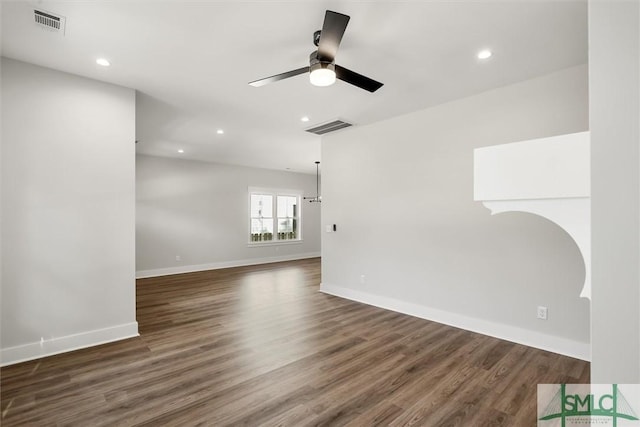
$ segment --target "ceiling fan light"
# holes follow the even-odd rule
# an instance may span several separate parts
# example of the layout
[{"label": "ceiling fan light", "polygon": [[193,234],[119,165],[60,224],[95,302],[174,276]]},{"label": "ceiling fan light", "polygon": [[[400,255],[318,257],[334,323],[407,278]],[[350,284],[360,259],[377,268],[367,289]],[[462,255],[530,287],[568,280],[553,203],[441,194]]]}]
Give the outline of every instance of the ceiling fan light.
[{"label": "ceiling fan light", "polygon": [[335,83],[336,79],[336,75],[334,69],[326,68],[319,67],[311,71],[310,76],[310,81],[312,85],[319,86],[329,86]]}]

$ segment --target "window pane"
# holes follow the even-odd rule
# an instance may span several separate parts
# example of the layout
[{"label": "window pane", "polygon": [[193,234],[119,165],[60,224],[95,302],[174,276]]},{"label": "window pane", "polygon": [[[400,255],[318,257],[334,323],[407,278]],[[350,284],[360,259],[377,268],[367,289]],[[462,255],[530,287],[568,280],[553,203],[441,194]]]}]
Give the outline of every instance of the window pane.
[{"label": "window pane", "polygon": [[278,218],[278,231],[281,232],[289,232],[293,231],[293,219],[289,218]]},{"label": "window pane", "polygon": [[298,197],[294,196],[277,196],[277,217],[288,217],[290,218],[297,217],[297,203]]},{"label": "window pane", "polygon": [[297,219],[291,218],[278,218],[278,239],[283,240],[296,239],[298,238],[297,231]]},{"label": "window pane", "polygon": [[273,240],[273,218],[251,218],[251,234],[250,239],[252,242],[259,241],[269,241]]},{"label": "window pane", "polygon": [[251,194],[251,205],[250,207],[251,217],[254,218],[264,217],[271,218],[273,214],[273,209],[272,205],[273,201],[273,197],[269,195]]},{"label": "window pane", "polygon": [[273,219],[261,218],[252,218],[251,223],[252,223],[251,232],[254,233],[273,233]]}]

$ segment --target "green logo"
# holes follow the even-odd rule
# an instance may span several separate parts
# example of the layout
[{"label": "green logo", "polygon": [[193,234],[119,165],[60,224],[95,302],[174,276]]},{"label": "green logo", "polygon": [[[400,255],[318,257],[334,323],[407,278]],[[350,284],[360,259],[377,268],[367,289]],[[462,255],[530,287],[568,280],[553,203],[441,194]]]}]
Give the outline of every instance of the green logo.
[{"label": "green logo", "polygon": [[[638,416],[625,397],[620,391],[617,384],[611,385],[611,392],[592,393],[592,385],[575,385],[589,388],[588,392],[584,393],[574,392],[567,392],[567,384],[561,384],[559,389],[551,399],[546,407],[539,416],[539,421],[546,421],[560,419],[562,427],[566,427],[567,419],[574,417],[581,417],[580,424],[584,424],[584,420],[593,420],[595,416],[601,422],[607,419],[606,424],[617,427],[619,420],[639,421]],[[640,425],[640,423],[624,424],[627,425]],[[539,426],[545,424],[539,422]],[[539,385],[539,392],[542,385]]]}]

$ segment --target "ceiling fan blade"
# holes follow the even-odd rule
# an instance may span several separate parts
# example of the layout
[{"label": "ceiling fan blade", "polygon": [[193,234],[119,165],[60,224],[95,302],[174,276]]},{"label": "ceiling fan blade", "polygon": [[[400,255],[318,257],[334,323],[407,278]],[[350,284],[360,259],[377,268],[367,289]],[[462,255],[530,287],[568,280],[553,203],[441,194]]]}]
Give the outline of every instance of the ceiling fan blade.
[{"label": "ceiling fan blade", "polygon": [[309,73],[309,67],[307,66],[298,69],[283,73],[272,76],[254,81],[253,81],[248,84],[255,87],[259,87],[271,83],[288,78],[293,77],[300,74]]},{"label": "ceiling fan blade", "polygon": [[327,9],[323,25],[318,46],[318,51],[317,55],[319,60],[323,61],[332,62],[334,59],[350,18],[349,16],[328,10]]},{"label": "ceiling fan blade", "polygon": [[347,69],[338,65],[335,65],[335,70],[337,78],[351,84],[370,92],[374,92],[384,85],[383,84],[360,74]]}]

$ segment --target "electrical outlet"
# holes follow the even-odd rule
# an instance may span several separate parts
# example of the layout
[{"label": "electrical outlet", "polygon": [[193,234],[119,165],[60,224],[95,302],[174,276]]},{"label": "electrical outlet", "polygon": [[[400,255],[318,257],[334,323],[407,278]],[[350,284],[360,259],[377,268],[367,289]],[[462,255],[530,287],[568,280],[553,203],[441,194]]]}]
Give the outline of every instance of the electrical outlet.
[{"label": "electrical outlet", "polygon": [[360,274],[360,282],[361,284],[365,284],[366,282],[366,277],[363,273],[361,276]]},{"label": "electrical outlet", "polygon": [[537,318],[543,320],[547,320],[548,314],[548,308],[544,306],[538,306],[537,309]]},{"label": "electrical outlet", "polygon": [[180,255],[176,255],[175,258],[176,261],[181,261],[181,257]]}]

